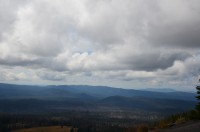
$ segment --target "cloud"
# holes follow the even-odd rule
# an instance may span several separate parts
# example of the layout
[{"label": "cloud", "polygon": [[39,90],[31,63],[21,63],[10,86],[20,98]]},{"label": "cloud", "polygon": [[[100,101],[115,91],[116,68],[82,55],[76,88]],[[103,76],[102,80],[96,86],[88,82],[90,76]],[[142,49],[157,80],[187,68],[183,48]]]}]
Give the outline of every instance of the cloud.
[{"label": "cloud", "polygon": [[170,67],[162,71],[159,71],[158,73],[169,76],[174,75],[172,76],[177,76],[181,78],[186,78],[192,76],[190,75],[197,76],[198,76],[200,72],[200,66],[199,68],[200,60],[200,55],[195,55],[189,58],[184,61],[175,61],[173,65],[173,66]]},{"label": "cloud", "polygon": [[159,2],[160,8],[160,12],[158,13],[159,23],[157,22],[149,22],[149,29],[147,34],[147,39],[158,46],[164,46],[180,48],[199,48],[200,38],[199,36],[200,30],[199,26],[200,20],[199,16],[198,18],[199,11],[199,7],[200,7],[197,1],[195,0],[189,2],[185,1],[178,0],[174,2],[170,2],[165,0]]},{"label": "cloud", "polygon": [[17,15],[16,17],[16,13],[15,11],[19,9],[20,5],[25,3],[27,2],[23,0],[15,1],[8,1],[0,0],[0,21],[1,19],[0,24],[0,40],[2,40],[4,35],[4,33],[9,32],[11,29],[12,31],[12,28],[13,24],[16,19]]},{"label": "cloud", "polygon": [[[27,76],[26,71],[31,70],[34,75],[39,81],[46,80],[60,82],[70,81],[82,84],[81,79],[86,78],[87,82],[91,84],[108,85],[119,85],[118,80],[122,84],[127,87],[126,83],[131,87],[135,84],[140,84],[141,87],[144,84],[164,86],[167,82],[175,86],[174,79],[177,83],[183,80],[189,84],[193,84],[189,78],[191,78],[199,76],[198,64],[191,60],[198,60],[200,45],[200,27],[200,20],[199,16],[200,10],[200,4],[198,0],[189,0],[191,1],[181,0],[172,1],[164,0],[160,1],[134,0],[113,0],[81,0],[83,1],[75,0],[72,1],[68,0],[52,1],[42,0],[29,1],[25,0],[15,1],[4,1],[0,0],[0,69],[5,72],[0,77],[4,81],[13,80],[6,77],[12,74],[17,76],[18,80],[23,80],[22,76]],[[105,80],[113,80],[112,84],[108,82]],[[19,74],[15,71],[18,66]],[[72,76],[73,80],[67,79]],[[6,69],[3,67],[9,67],[10,69]],[[191,73],[189,69],[193,69]]]}]

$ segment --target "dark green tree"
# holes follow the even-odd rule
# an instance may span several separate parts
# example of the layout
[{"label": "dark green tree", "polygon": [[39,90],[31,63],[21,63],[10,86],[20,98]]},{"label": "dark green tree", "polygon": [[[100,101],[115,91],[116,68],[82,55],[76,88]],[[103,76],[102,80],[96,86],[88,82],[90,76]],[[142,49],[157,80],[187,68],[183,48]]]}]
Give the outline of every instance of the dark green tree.
[{"label": "dark green tree", "polygon": [[[200,86],[196,86],[197,92],[197,97],[196,95],[197,100],[200,100]],[[196,105],[196,109],[199,113],[200,111],[200,102],[198,102],[198,104]]]}]

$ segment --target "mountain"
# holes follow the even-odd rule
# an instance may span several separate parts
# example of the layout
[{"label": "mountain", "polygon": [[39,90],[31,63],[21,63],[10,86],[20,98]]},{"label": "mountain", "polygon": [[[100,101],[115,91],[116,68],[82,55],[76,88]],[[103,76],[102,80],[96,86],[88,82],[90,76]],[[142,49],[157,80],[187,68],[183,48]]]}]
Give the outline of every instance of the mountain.
[{"label": "mountain", "polygon": [[145,88],[147,89],[143,89],[141,90],[146,91],[159,92],[167,93],[172,92],[179,92],[175,90],[170,88]]},{"label": "mountain", "polygon": [[60,111],[68,109],[73,109],[98,110],[108,108],[111,110],[116,108],[125,110],[126,109],[135,110],[133,109],[148,111],[172,112],[176,112],[188,110],[193,109],[196,103],[195,95],[194,93],[180,92],[176,91],[163,93],[164,92],[156,92],[150,91],[129,89],[115,88],[103,86],[98,86],[76,85],[56,85],[40,86],[18,85],[10,84],[6,84],[0,83],[0,112],[26,112],[49,111]]},{"label": "mountain", "polygon": [[161,92],[146,91],[130,89],[115,88],[103,86],[97,86],[77,85],[59,85],[39,86],[20,85],[8,84],[0,84],[0,98],[23,98],[28,97],[28,98],[32,97],[33,98],[51,98],[56,99],[69,97],[74,98],[79,98],[79,96],[83,96],[84,95],[88,97],[93,97],[101,99],[106,97],[119,95],[120,96],[130,97],[137,96],[153,98],[173,99],[188,100],[192,100],[192,101],[196,100],[195,95],[194,93],[181,92],[177,91],[173,92],[169,92],[165,93]]}]

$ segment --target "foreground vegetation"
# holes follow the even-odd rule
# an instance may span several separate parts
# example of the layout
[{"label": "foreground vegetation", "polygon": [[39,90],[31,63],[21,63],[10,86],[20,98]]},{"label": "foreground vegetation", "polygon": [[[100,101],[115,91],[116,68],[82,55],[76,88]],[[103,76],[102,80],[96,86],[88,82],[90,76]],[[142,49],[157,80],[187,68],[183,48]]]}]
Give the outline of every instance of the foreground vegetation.
[{"label": "foreground vegetation", "polygon": [[200,112],[195,110],[193,110],[191,111],[182,113],[170,116],[171,117],[167,117],[167,118],[162,120],[157,123],[156,124],[154,127],[156,129],[161,129],[170,127],[176,125],[185,123],[191,121],[199,121],[200,119]]},{"label": "foreground vegetation", "polygon": [[[71,131],[70,128],[78,128],[73,130],[75,132],[75,130],[79,132],[98,132],[96,131],[105,132],[146,132],[149,130],[155,130],[167,128],[176,125],[188,122],[189,121],[196,121],[200,119],[200,112],[196,110],[191,111],[173,115],[163,119],[161,116],[155,113],[134,112],[132,113],[127,111],[123,113],[124,112],[118,112],[114,111],[106,113],[107,112],[76,111],[68,111],[64,113],[58,113],[36,114],[27,114],[23,115],[17,114],[10,114],[0,113],[0,132],[33,132],[37,131],[38,132],[43,131],[54,132]],[[130,117],[133,116],[133,118]]]},{"label": "foreground vegetation", "polygon": [[62,127],[71,126],[74,128],[78,128],[78,132],[94,132],[98,131],[103,132],[122,132],[126,131],[129,132],[129,131],[137,128],[137,125],[142,124],[148,124],[157,120],[160,119],[160,115],[159,115],[155,113],[147,113],[140,111],[132,111],[134,112],[123,111],[98,112],[86,111],[68,111],[64,113],[62,113],[30,114],[24,114],[26,115],[18,114],[6,114],[4,113],[0,114],[0,132],[8,132],[16,130],[32,130],[28,128],[36,128],[41,127],[58,126]]},{"label": "foreground vegetation", "polygon": [[[192,111],[185,112],[178,114],[173,115],[166,118],[157,123],[156,124],[153,128],[156,129],[161,129],[170,127],[176,125],[185,123],[191,121],[199,121],[200,119],[200,102],[198,102],[196,106],[196,109],[194,110],[190,110]],[[197,97],[196,95],[197,100],[200,100],[200,86],[198,86],[196,87],[197,91]]]},{"label": "foreground vegetation", "polygon": [[[49,126],[47,127],[38,127],[32,128],[24,129],[13,131],[14,132],[71,132],[72,130],[72,128],[70,127],[62,126],[64,127],[58,126]],[[74,129],[74,132],[76,132],[76,129]]]}]

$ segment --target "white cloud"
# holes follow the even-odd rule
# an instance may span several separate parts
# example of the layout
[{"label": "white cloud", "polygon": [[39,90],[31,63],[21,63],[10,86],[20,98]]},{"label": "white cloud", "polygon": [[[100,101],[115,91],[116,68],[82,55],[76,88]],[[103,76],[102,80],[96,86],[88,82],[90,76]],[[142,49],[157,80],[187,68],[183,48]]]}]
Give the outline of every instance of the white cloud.
[{"label": "white cloud", "polygon": [[[12,80],[23,80],[28,77],[31,83],[32,78],[28,76],[27,72],[30,68],[32,73],[40,71],[40,74],[33,75],[41,82],[47,80],[59,82],[76,83],[83,84],[81,79],[85,78],[89,84],[108,85],[119,85],[118,81],[126,87],[133,87],[138,84],[142,87],[148,85],[163,87],[168,84],[171,87],[176,86],[177,82],[186,82],[192,86],[192,81],[188,78],[193,78],[199,76],[198,62],[199,58],[200,40],[200,18],[198,17],[200,12],[200,4],[198,0],[190,0],[192,1],[182,0],[171,1],[165,0],[160,1],[134,0],[117,0],[113,1],[109,0],[72,0],[64,0],[56,1],[38,0],[32,1],[22,0],[18,3],[13,0],[9,1],[4,1],[0,0],[0,67],[3,72],[0,76],[1,80],[7,81]],[[20,66],[18,74],[14,69]],[[9,67],[6,72],[4,66]],[[67,79],[73,76],[73,80]],[[110,83],[105,80],[111,80]]]}]

